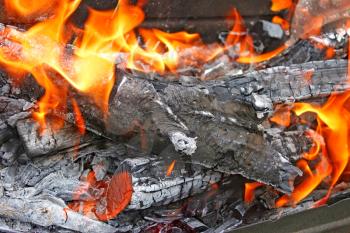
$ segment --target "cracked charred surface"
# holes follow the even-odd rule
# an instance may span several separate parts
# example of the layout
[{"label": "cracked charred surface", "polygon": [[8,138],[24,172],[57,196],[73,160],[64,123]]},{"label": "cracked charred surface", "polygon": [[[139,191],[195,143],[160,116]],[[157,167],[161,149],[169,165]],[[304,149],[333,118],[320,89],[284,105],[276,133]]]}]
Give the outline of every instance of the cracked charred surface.
[{"label": "cracked charred surface", "polygon": [[[71,149],[56,153],[66,146],[66,140],[55,140],[54,147],[50,147],[52,151],[47,155],[34,155],[27,156],[27,150],[32,151],[31,147],[37,148],[47,141],[46,137],[52,137],[49,130],[42,135],[32,134],[30,140],[26,137],[21,136],[22,133],[33,132],[37,129],[37,123],[22,117],[13,122],[12,126],[8,124],[7,110],[5,106],[0,117],[4,122],[4,127],[1,135],[4,143],[13,140],[23,143],[21,155],[16,151],[11,151],[11,157],[16,158],[14,163],[3,168],[1,172],[4,201],[12,203],[17,201],[21,204],[25,200],[29,201],[29,205],[37,203],[28,209],[43,207],[55,200],[52,204],[61,213],[65,207],[64,202],[94,200],[99,198],[97,190],[89,191],[89,184],[79,179],[83,172],[87,160],[90,168],[94,171],[97,179],[103,180],[107,173],[112,174],[122,164],[127,163],[132,175],[133,192],[131,201],[125,211],[144,209],[154,206],[165,206],[169,204],[206,191],[210,188],[212,184],[220,181],[223,177],[216,167],[206,168],[187,159],[182,160],[174,150],[172,146],[168,146],[156,156],[152,156],[136,151],[131,147],[104,139],[95,138],[84,142],[76,155]],[[26,112],[26,101],[18,101],[12,98],[4,97],[2,99],[11,110],[19,115],[28,115],[19,113]],[[60,226],[64,228],[79,230],[71,227],[71,223],[63,224],[59,218],[54,217],[49,221],[38,220],[36,215],[31,215],[33,219],[26,220],[44,226],[51,225]],[[176,165],[170,177],[166,176],[166,168],[172,159],[177,159]],[[77,137],[79,131],[63,130],[61,134],[57,134],[55,138],[64,137],[64,132],[73,138]],[[72,221],[84,222],[85,218],[75,214]],[[11,216],[7,213],[0,212],[1,215],[23,221],[25,220],[17,216]],[[92,222],[94,229],[102,229],[106,226]],[[84,192],[80,191],[80,195],[75,195],[76,190],[85,190]],[[28,210],[18,206],[29,216]],[[66,129],[73,129],[67,122]],[[20,125],[22,130],[18,130]],[[56,207],[57,200],[59,205]]]},{"label": "cracked charred surface", "polygon": [[[276,67],[248,73],[240,76],[228,77],[219,80],[202,82],[198,80],[189,80],[168,81],[155,78],[151,80],[129,74],[122,74],[111,95],[109,106],[109,113],[105,127],[101,113],[85,97],[76,95],[89,128],[104,135],[113,136],[123,136],[137,132],[148,141],[145,144],[149,152],[153,150],[152,145],[173,143],[173,147],[168,148],[168,152],[179,158],[180,154],[191,155],[188,159],[193,163],[202,165],[224,173],[240,174],[248,178],[272,185],[284,192],[292,192],[288,182],[301,172],[286,159],[291,155],[265,139],[262,124],[267,113],[273,112],[273,104],[315,99],[328,96],[332,92],[341,92],[349,88],[346,78],[347,60],[331,60],[329,61],[313,62],[285,67]],[[31,96],[24,89],[18,96]],[[65,118],[72,121],[72,114],[68,113]]]},{"label": "cracked charred surface", "polygon": [[[188,140],[186,149],[186,139],[184,139],[185,148],[182,152],[186,154],[192,154],[191,162],[214,168],[225,173],[240,174],[248,178],[271,184],[286,192],[291,191],[287,184],[289,179],[300,173],[284,158],[290,155],[286,150],[281,151],[264,139],[260,124],[263,120],[265,113],[272,112],[274,103],[291,103],[295,101],[310,100],[328,96],[332,92],[340,92],[349,89],[346,76],[347,60],[331,60],[331,61],[313,62],[285,67],[277,67],[213,81],[188,83],[184,82],[169,82],[158,80],[147,80],[125,74],[116,88],[115,93],[110,100],[110,112],[107,132],[112,134],[116,132],[126,132],[130,129],[134,119],[137,119],[146,131],[158,132],[162,135],[168,137],[175,132],[183,134]],[[188,142],[195,137],[197,150],[193,153],[193,143]],[[172,141],[176,148],[177,142]]]},{"label": "cracked charred surface", "polygon": [[[301,173],[283,155],[271,147],[264,139],[263,132],[258,128],[262,120],[257,117],[256,111],[252,106],[235,99],[225,93],[226,89],[220,85],[204,84],[189,85],[171,82],[152,81],[129,76],[125,74],[116,88],[115,93],[111,95],[108,119],[105,134],[110,135],[125,135],[135,130],[135,122],[146,132],[147,140],[153,140],[155,144],[157,139],[154,135],[159,135],[163,141],[167,139],[174,145],[173,150],[169,149],[168,153],[175,153],[179,152],[188,156],[192,163],[200,164],[218,171],[231,174],[240,174],[248,178],[272,185],[284,192],[292,192],[288,182]],[[93,122],[100,118],[92,115],[99,112],[89,110],[83,107],[82,111],[88,123]],[[90,125],[91,129],[96,125]],[[83,101],[78,99],[79,104]]]},{"label": "cracked charred surface", "polygon": [[[73,194],[80,189],[84,190],[89,184],[78,181],[81,175],[85,165],[81,165],[78,161],[90,161],[88,164],[95,173],[96,179],[103,180],[107,173],[112,173],[122,164],[127,164],[130,168],[130,172],[132,176],[133,196],[128,209],[143,209],[151,206],[167,204],[203,192],[213,183],[220,181],[223,176],[221,173],[193,164],[190,170],[186,170],[185,162],[179,160],[170,177],[166,176],[167,161],[158,156],[153,156],[140,153],[131,148],[119,143],[106,141],[106,139],[95,139],[94,141],[86,142],[84,148],[83,146],[75,156],[73,150],[67,150],[60,152],[51,151],[51,155],[32,158],[20,165],[16,163],[1,170],[4,177],[4,182],[9,184],[13,189],[6,194],[12,197],[31,198],[43,193],[49,193],[66,201],[77,200],[86,200],[93,197],[93,194],[89,194],[86,188],[86,194],[78,196]],[[31,146],[36,146],[30,141],[24,141],[24,148],[29,148],[27,143]],[[15,168],[15,176],[13,177],[7,172]],[[41,140],[35,140],[39,146]],[[33,126],[32,122],[28,127]],[[58,143],[57,148],[61,148]]]}]

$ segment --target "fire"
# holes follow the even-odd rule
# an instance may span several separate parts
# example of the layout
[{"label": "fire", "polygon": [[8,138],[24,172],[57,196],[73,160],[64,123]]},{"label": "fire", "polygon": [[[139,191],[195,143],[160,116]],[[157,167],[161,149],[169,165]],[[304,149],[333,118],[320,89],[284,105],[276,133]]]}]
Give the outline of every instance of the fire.
[{"label": "fire", "polygon": [[265,61],[270,59],[274,57],[279,54],[287,48],[287,46],[285,45],[283,45],[272,51],[268,52],[258,55],[251,54],[247,56],[240,56],[237,60],[238,62],[243,63],[257,63]]},{"label": "fire", "polygon": [[[18,0],[4,0],[7,15],[18,22],[37,22],[25,32],[11,27],[6,27],[0,31],[0,63],[4,68],[17,77],[30,73],[45,91],[44,95],[40,98],[33,113],[33,118],[41,124],[41,131],[48,127],[58,130],[64,125],[64,119],[55,116],[61,116],[69,110],[74,113],[77,129],[82,135],[86,131],[84,117],[79,105],[71,91],[87,96],[100,108],[106,119],[108,115],[108,100],[116,79],[115,74],[116,60],[121,61],[119,66],[144,72],[157,72],[162,74],[166,72],[176,72],[177,68],[183,66],[199,66],[213,59],[227,50],[232,49],[237,53],[237,57],[247,56],[252,60],[246,62],[262,61],[270,58],[274,54],[268,53],[255,60],[251,58],[255,54],[252,37],[248,35],[242,19],[237,10],[233,10],[231,15],[235,22],[225,44],[214,43],[208,45],[203,43],[199,34],[183,32],[168,33],[157,29],[146,29],[138,27],[146,19],[142,7],[146,1],[140,1],[134,5],[130,4],[128,0],[119,0],[115,10],[101,11],[89,8],[89,15],[82,29],[75,26],[69,19],[81,4],[81,0],[64,0],[42,1]],[[126,171],[119,171],[108,181],[96,181],[93,171],[89,173],[87,180],[88,186],[77,191],[77,196],[91,188],[105,191],[89,200],[82,202],[73,202],[69,204],[69,208],[105,221],[116,216],[127,206],[131,199],[132,193],[131,175]],[[170,176],[175,165],[175,160],[170,165],[166,175]],[[139,125],[142,137],[141,144],[146,144],[142,126]],[[55,117],[53,124],[48,125],[47,117]]]},{"label": "fire", "polygon": [[[81,4],[81,0],[56,0],[50,1],[4,0],[8,15],[17,19],[38,22],[25,32],[8,27],[0,31],[1,44],[0,49],[0,63],[10,72],[19,75],[30,73],[45,90],[32,115],[40,124],[43,129],[48,127],[46,119],[57,113],[64,113],[72,108],[78,130],[81,134],[85,134],[85,122],[78,103],[70,93],[71,89],[90,98],[101,110],[105,118],[108,117],[108,100],[115,81],[115,60],[121,60],[121,67],[147,72],[157,72],[161,74],[168,72],[175,72],[179,67],[188,65],[197,66],[209,61],[228,50],[233,51],[236,56],[233,60],[240,63],[256,63],[268,60],[285,50],[288,45],[283,45],[274,50],[259,55],[254,51],[253,38],[248,34],[242,18],[236,9],[231,10],[229,18],[235,21],[224,44],[213,43],[208,45],[203,43],[199,34],[183,32],[168,33],[157,29],[147,29],[139,27],[146,17],[142,7],[146,1],[141,1],[133,5],[127,0],[119,0],[115,9],[106,11],[90,10],[83,29],[77,28],[69,19]],[[297,164],[305,173],[302,181],[290,196],[283,196],[276,202],[276,206],[296,203],[303,199],[327,177],[331,177],[327,197],[346,169],[348,159],[347,136],[349,115],[347,102],[349,93],[341,95],[333,95],[323,107],[302,103],[296,104],[293,110],[298,116],[310,111],[317,114],[318,120],[317,134],[308,134],[315,141],[315,146]],[[124,209],[131,198],[132,188],[130,184],[131,175],[124,171],[111,178],[110,192],[115,191],[115,185],[122,187],[126,193],[114,195],[107,192],[103,198],[112,205],[105,207],[106,213],[96,213],[100,219],[106,220],[114,216]],[[298,36],[303,37],[307,34],[317,34],[326,20],[326,15],[313,17],[314,25],[301,25],[296,28],[302,31]],[[276,11],[293,8],[293,0],[273,0],[271,10]],[[290,115],[281,112],[270,120],[286,126],[290,123]],[[275,16],[272,22],[279,23],[286,31],[290,26],[289,21]],[[246,200],[252,200],[252,191],[261,184],[247,185]],[[51,127],[57,130],[63,126],[63,120],[57,119]],[[326,57],[334,57],[334,50],[326,49]],[[175,165],[173,160],[166,174],[170,175]],[[96,202],[86,204],[91,208],[95,207]],[[94,185],[103,185],[95,181],[89,181]],[[308,17],[311,12],[304,12]]]},{"label": "fire", "polygon": [[[305,153],[302,160],[298,161],[297,165],[304,173],[302,182],[296,186],[291,196],[285,195],[279,198],[276,202],[276,207],[280,207],[289,204],[294,205],[299,202],[307,196],[323,182],[326,182],[329,186],[327,195],[316,203],[316,206],[324,204],[328,199],[334,187],[341,179],[343,174],[347,173],[349,169],[348,165],[350,153],[349,147],[350,137],[349,133],[350,109],[349,101],[350,97],[350,91],[340,94],[333,93],[323,106],[306,103],[297,103],[293,106],[293,110],[297,116],[307,113],[312,113],[317,115],[317,128],[316,133],[308,132],[308,136],[313,139],[314,145],[308,153]],[[350,61],[349,59],[348,70],[348,80],[350,77]],[[350,53],[350,42],[348,50]],[[350,26],[349,21],[346,25]],[[313,167],[310,166],[316,162]]]},{"label": "fire", "polygon": [[[38,103],[38,108],[32,115],[38,121],[43,129],[47,127],[46,118],[53,113],[64,113],[67,109],[67,101],[71,101],[76,120],[79,124],[79,132],[83,133],[84,121],[78,105],[74,99],[68,97],[70,87],[91,98],[104,114],[103,116],[108,117],[108,101],[110,93],[115,81],[115,60],[126,53],[126,58],[122,67],[148,72],[176,72],[177,66],[186,65],[196,66],[209,61],[226,50],[234,48],[238,56],[237,62],[248,63],[260,62],[270,58],[283,50],[284,46],[268,53],[255,56],[252,37],[247,34],[242,18],[236,9],[231,12],[230,16],[235,22],[226,40],[225,46],[216,43],[207,45],[202,42],[199,34],[190,34],[186,32],[169,33],[156,29],[144,29],[138,27],[145,20],[145,15],[141,7],[146,2],[142,1],[135,5],[131,5],[128,0],[120,0],[114,10],[100,11],[89,9],[89,15],[83,30],[76,27],[69,21],[70,16],[75,12],[82,0],[68,0],[43,2],[23,0],[5,0],[5,5],[8,15],[24,19],[39,21],[26,32],[19,31],[13,28],[5,28],[1,33],[1,38],[12,43],[4,43],[0,49],[0,62],[9,71],[16,74],[31,73],[39,84],[46,90]],[[59,129],[63,121],[58,119],[55,129]]]},{"label": "fire", "polygon": [[280,11],[285,9],[289,9],[292,5],[293,4],[292,0],[272,0],[272,4],[271,9],[273,11]]},{"label": "fire", "polygon": [[[238,46],[238,53],[242,55],[253,54],[252,38],[246,34],[242,19],[237,10],[232,12],[235,23],[228,37],[225,45],[215,44],[207,45],[202,42],[199,34],[190,34],[186,32],[169,33],[156,29],[144,29],[138,27],[145,20],[145,15],[141,7],[144,2],[132,6],[128,0],[120,0],[115,10],[99,11],[89,8],[89,15],[83,30],[76,27],[69,21],[70,16],[74,13],[80,4],[82,0],[65,0],[61,1],[37,2],[22,0],[5,0],[5,6],[9,15],[15,15],[23,19],[28,19],[45,13],[47,17],[39,18],[37,23],[24,33],[13,28],[5,28],[1,33],[1,39],[11,43],[4,43],[0,49],[0,63],[9,71],[16,74],[31,73],[39,84],[45,89],[45,93],[38,103],[38,109],[32,114],[43,128],[47,127],[46,118],[56,112],[63,113],[67,110],[67,101],[72,101],[73,110],[79,118],[80,129],[82,129],[83,119],[78,105],[72,98],[68,98],[70,87],[91,98],[107,118],[109,96],[115,81],[115,58],[126,56],[124,67],[145,72],[155,72],[163,73],[169,71],[175,72],[178,65],[196,65],[207,62],[233,46]],[[259,59],[259,62],[272,56],[268,55]],[[63,124],[58,122],[57,129]]]},{"label": "fire", "polygon": [[278,16],[274,16],[272,19],[272,22],[276,24],[279,24],[283,30],[289,30],[290,28],[290,23],[286,20]]},{"label": "fire", "polygon": [[287,127],[291,124],[291,115],[289,106],[277,105],[275,109],[274,115],[269,119],[270,121],[282,126]]},{"label": "fire", "polygon": [[133,191],[132,184],[132,178],[130,173],[126,170],[120,169],[110,178],[101,181],[97,181],[94,172],[90,171],[85,178],[87,185],[78,188],[73,196],[73,199],[80,199],[80,196],[85,193],[89,193],[92,197],[90,199],[83,201],[74,201],[68,204],[68,208],[73,210],[98,219],[102,221],[106,221],[113,218],[119,214],[130,203]]},{"label": "fire", "polygon": [[[320,138],[313,137],[318,149],[312,151],[303,157],[308,161],[314,161],[318,158],[319,160],[312,172],[308,164],[303,163],[303,167],[298,164],[301,169],[305,170],[305,178],[301,184],[297,185],[291,196],[283,196],[276,202],[276,206],[282,206],[289,203],[295,204],[304,198],[314,190],[326,177],[330,176],[329,190],[325,198],[320,201],[321,204],[328,198],[333,188],[341,177],[347,166],[349,158],[349,149],[348,147],[349,137],[348,133],[349,129],[350,112],[347,103],[350,97],[350,93],[348,92],[343,94],[331,96],[325,105],[321,107],[319,106],[303,103],[296,103],[293,111],[299,116],[307,112],[311,112],[317,114],[318,124],[317,133],[323,136],[324,140],[324,143],[320,142]],[[317,157],[320,152],[320,158]]]},{"label": "fire", "polygon": [[172,173],[174,169],[176,162],[176,160],[173,160],[167,169],[166,177],[167,176],[171,176]]}]

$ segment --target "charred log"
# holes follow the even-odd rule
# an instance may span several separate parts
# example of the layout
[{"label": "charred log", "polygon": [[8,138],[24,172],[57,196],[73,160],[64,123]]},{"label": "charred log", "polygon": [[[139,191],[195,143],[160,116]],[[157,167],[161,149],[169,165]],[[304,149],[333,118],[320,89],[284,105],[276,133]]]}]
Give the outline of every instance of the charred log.
[{"label": "charred log", "polygon": [[[285,192],[289,192],[293,189],[287,183],[301,172],[286,159],[290,156],[265,140],[263,129],[260,125],[269,112],[273,111],[273,104],[306,100],[328,96],[332,92],[341,92],[348,89],[346,74],[347,66],[347,61],[335,60],[322,62],[313,62],[287,67],[277,67],[253,72],[240,76],[229,77],[215,81],[172,82],[156,79],[150,80],[124,73],[115,87],[110,99],[108,121],[104,122],[100,111],[85,97],[76,95],[89,128],[108,136],[122,136],[139,132],[149,140],[146,144],[150,147],[159,140],[172,143],[174,147],[173,154],[178,154],[174,151],[193,156],[189,159],[194,163],[203,165],[211,168],[215,167],[217,171],[233,174],[241,174],[248,178],[272,185]],[[73,114],[62,116],[73,122]],[[18,96],[29,96],[23,90]]]}]

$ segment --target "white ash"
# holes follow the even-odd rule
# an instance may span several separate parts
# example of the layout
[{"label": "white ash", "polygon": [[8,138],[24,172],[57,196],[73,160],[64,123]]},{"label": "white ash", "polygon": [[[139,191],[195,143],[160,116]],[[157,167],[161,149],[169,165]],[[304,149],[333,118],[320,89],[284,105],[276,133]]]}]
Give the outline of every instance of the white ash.
[{"label": "white ash", "polygon": [[265,95],[261,95],[254,93],[252,95],[252,101],[255,108],[255,109],[260,110],[272,109],[272,103],[270,98],[269,98]]},{"label": "white ash", "polygon": [[144,178],[141,183],[139,179],[133,177],[133,192],[131,201],[127,208],[128,209],[145,209],[155,205],[166,205],[172,202],[200,193],[208,188],[212,182],[213,183],[218,182],[221,178],[221,174],[217,172],[210,172],[205,175],[197,175],[193,177],[184,177],[168,178],[161,180],[154,184],[150,184]]},{"label": "white ash", "polygon": [[232,117],[228,117],[229,120],[233,123],[238,123],[237,119]]},{"label": "white ash", "polygon": [[194,111],[195,114],[200,115],[207,116],[208,117],[215,118],[215,117],[211,112],[205,111]]},{"label": "white ash", "polygon": [[263,26],[263,30],[269,35],[269,37],[273,38],[282,39],[283,35],[283,31],[280,25],[276,24],[270,22],[265,20],[261,20]]},{"label": "white ash", "polygon": [[196,140],[198,138],[192,138],[187,136],[183,133],[178,131],[174,132],[169,133],[169,135],[170,139],[174,146],[176,151],[182,152],[188,155],[192,155],[196,150],[197,149]]}]

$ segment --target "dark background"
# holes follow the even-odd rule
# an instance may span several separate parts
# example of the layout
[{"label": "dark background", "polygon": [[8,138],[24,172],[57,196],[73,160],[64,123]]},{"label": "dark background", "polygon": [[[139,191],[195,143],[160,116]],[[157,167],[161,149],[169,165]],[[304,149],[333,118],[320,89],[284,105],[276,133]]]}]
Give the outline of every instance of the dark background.
[{"label": "dark background", "polygon": [[[233,23],[225,19],[232,8],[236,7],[244,19],[247,24],[254,21],[258,18],[267,19],[271,18],[272,13],[269,9],[271,5],[271,0],[149,0],[144,7],[146,15],[146,21],[141,25],[144,27],[152,27],[162,29],[168,31],[176,31],[185,30],[192,33],[197,32],[201,34],[205,41],[209,42],[217,39],[219,32],[228,31]],[[117,0],[83,0],[82,4],[74,15],[73,20],[77,25],[82,25],[87,16],[87,6],[102,10],[115,8]],[[4,13],[2,0],[0,0],[0,22],[7,24],[14,24],[14,19],[9,19]],[[22,22],[24,26],[34,22]]]}]

